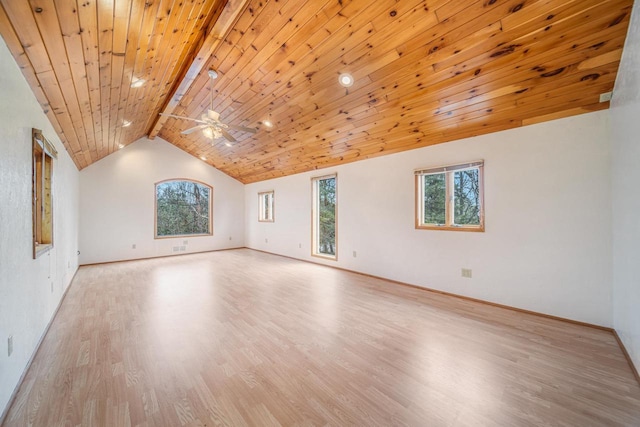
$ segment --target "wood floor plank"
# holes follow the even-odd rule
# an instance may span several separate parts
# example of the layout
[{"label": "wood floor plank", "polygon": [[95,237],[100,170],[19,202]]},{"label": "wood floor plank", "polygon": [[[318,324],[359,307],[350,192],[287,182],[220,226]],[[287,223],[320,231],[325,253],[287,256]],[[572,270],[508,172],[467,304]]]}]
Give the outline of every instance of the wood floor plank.
[{"label": "wood floor plank", "polygon": [[422,426],[640,426],[640,387],[611,332],[399,285],[379,279],[249,250],[235,250],[81,267],[5,419],[4,427],[30,425],[189,426],[319,425]]}]

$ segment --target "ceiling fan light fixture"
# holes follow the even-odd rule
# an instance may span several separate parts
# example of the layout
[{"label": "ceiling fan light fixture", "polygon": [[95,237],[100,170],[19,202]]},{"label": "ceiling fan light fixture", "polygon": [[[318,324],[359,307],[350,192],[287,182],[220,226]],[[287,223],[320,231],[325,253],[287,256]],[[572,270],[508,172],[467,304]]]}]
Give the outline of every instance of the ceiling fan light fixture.
[{"label": "ceiling fan light fixture", "polygon": [[145,80],[143,79],[136,79],[132,81],[131,86],[133,88],[138,88],[143,86],[145,82]]},{"label": "ceiling fan light fixture", "polygon": [[223,136],[222,132],[217,128],[210,126],[206,127],[202,130],[202,131],[205,136],[209,139],[213,139],[212,140],[220,138]]},{"label": "ceiling fan light fixture", "polygon": [[214,132],[212,128],[210,127],[205,127],[202,131],[203,134],[209,139],[214,139]]},{"label": "ceiling fan light fixture", "polygon": [[160,113],[160,115],[195,122],[199,125],[184,129],[179,133],[182,135],[189,135],[200,130],[206,138],[212,141],[211,144],[214,145],[214,140],[223,138],[231,143],[238,141],[228,132],[229,130],[253,134],[257,133],[257,129],[243,126],[231,125],[224,123],[220,118],[220,113],[214,110],[214,85],[213,81],[218,75],[216,70],[206,70],[211,80],[211,89],[209,93],[211,97],[211,107],[197,119],[192,117],[183,116],[165,113]]},{"label": "ceiling fan light fixture", "polygon": [[342,73],[341,75],[340,73],[338,80],[341,86],[346,87],[351,87],[354,83],[354,79],[352,75],[348,73]]},{"label": "ceiling fan light fixture", "polygon": [[266,127],[271,128],[274,126],[272,122],[270,120],[267,120],[263,121],[263,123]]}]

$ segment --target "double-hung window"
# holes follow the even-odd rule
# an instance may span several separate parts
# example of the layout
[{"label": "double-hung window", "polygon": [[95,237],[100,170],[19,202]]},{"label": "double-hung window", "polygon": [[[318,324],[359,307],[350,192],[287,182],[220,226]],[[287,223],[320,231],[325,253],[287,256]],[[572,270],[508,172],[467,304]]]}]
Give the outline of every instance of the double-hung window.
[{"label": "double-hung window", "polygon": [[477,162],[416,170],[415,174],[416,194],[416,228],[423,229],[456,230],[461,231],[484,231],[483,169],[483,160]]}]

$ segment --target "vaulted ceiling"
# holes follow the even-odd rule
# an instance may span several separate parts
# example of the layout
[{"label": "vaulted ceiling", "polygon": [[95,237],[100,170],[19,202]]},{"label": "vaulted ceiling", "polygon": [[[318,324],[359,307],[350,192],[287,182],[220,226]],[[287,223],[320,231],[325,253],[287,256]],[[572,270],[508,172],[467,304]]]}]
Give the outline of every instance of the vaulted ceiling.
[{"label": "vaulted ceiling", "polygon": [[[607,108],[609,103],[600,101],[600,95],[613,90],[633,0],[146,0],[0,0],[0,32],[73,160],[81,169],[145,135],[159,136],[243,182],[247,183]],[[238,141],[227,147],[224,138],[212,141],[199,132],[184,135],[180,132],[195,125],[189,121],[159,116],[161,112],[198,118],[210,108],[210,68],[220,74],[213,86],[213,106],[225,123],[259,129],[255,134],[230,131]],[[340,72],[354,75],[354,85],[346,89],[337,83]],[[263,125],[267,120],[275,124],[271,129]]]}]

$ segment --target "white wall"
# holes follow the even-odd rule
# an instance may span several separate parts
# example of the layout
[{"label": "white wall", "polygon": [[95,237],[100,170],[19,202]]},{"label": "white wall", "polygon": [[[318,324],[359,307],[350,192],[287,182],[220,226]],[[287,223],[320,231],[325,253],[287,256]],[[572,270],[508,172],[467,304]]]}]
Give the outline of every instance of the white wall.
[{"label": "white wall", "polygon": [[[153,140],[143,138],[82,170],[80,176],[81,211],[80,226],[80,263],[85,264],[171,255],[176,253],[172,249],[177,246],[185,246],[185,253],[239,247],[244,246],[244,195],[243,184],[160,138]],[[154,239],[154,222],[155,182],[174,178],[192,179],[207,183],[213,187],[213,217],[214,235],[183,238]]]},{"label": "white wall", "polygon": [[[0,289],[0,414],[6,409],[6,405],[56,308],[77,269],[78,201],[78,171],[57,136],[2,39],[0,38]],[[59,154],[58,159],[54,161],[53,185],[54,249],[34,260],[32,256],[32,233],[31,132],[33,127],[43,130],[44,135],[54,144]],[[14,338],[14,353],[8,358],[7,341],[9,334]]]},{"label": "white wall", "polygon": [[[608,114],[604,111],[448,143],[302,174],[255,183],[245,187],[247,247],[336,266],[417,285],[604,326],[611,326],[611,243],[610,154]],[[482,233],[418,230],[414,229],[414,169],[469,161],[485,159],[486,232]],[[311,188],[310,177],[338,172],[338,261],[327,261],[310,256]],[[257,192],[275,189],[275,223],[258,223],[257,218]],[[461,268],[472,268],[473,279],[461,278]]]},{"label": "white wall", "polygon": [[638,369],[640,369],[640,275],[637,269],[640,259],[640,9],[636,6],[633,11],[631,23],[625,45],[621,64],[617,78],[610,112],[612,120],[612,142],[613,234],[613,278],[614,326]]}]

